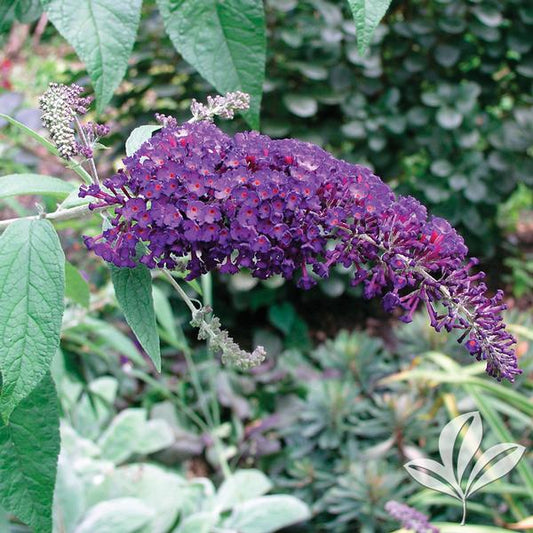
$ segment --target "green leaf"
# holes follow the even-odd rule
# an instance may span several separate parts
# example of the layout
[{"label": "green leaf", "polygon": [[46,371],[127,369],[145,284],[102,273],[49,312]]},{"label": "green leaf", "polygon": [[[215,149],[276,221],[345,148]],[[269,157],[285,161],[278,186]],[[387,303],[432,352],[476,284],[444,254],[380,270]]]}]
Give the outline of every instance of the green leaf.
[{"label": "green leaf", "polygon": [[358,47],[359,52],[362,56],[367,49],[371,41],[372,36],[377,26],[390,6],[391,0],[348,0],[355,22]]},{"label": "green leaf", "polygon": [[24,133],[32,138],[47,149],[49,153],[59,157],[59,153],[57,149],[54,144],[49,141],[45,138],[27,126],[6,114],[0,113],[0,118],[4,119]]},{"label": "green leaf", "polygon": [[111,350],[130,359],[136,365],[142,368],[147,364],[139,352],[132,340],[118,329],[111,323],[105,321],[92,318],[87,316],[81,323],[72,328],[66,329],[63,334],[64,336],[78,341],[85,345],[87,341],[86,335],[79,335],[79,332],[89,332],[97,338],[101,346],[97,346],[109,360],[109,353]]},{"label": "green leaf", "polygon": [[234,509],[232,514],[224,524],[225,527],[239,531],[239,533],[272,533],[280,529],[307,519],[310,517],[310,511],[306,504],[295,497],[282,495],[272,495],[253,499],[237,505]]},{"label": "green leaf", "polygon": [[88,284],[75,267],[67,261],[65,263],[65,296],[74,302],[77,303],[83,307],[88,308],[89,304],[90,293]]},{"label": "green leaf", "polygon": [[252,128],[259,128],[259,114],[265,70],[266,46],[264,9],[262,0],[212,0],[200,2],[196,0],[156,0],[164,22],[166,31],[178,52],[209,82],[221,93],[239,90],[251,94],[251,107],[243,115]]},{"label": "green leaf", "polygon": [[43,7],[47,12],[50,20],[62,36],[71,44],[82,61],[86,64],[97,98],[97,112],[100,114],[109,101],[124,76],[134,43],[140,18],[142,0],[78,0],[43,0]]},{"label": "green leaf", "polygon": [[3,385],[0,397],[0,413],[6,422],[12,411],[38,384],[48,370],[59,345],[60,332],[64,305],[64,266],[65,260],[58,236],[50,222],[44,219],[15,221],[7,228],[0,238],[0,318],[0,370],[2,374]]},{"label": "green leaf", "polygon": [[76,190],[76,185],[58,178],[44,175],[32,174],[13,174],[0,177],[0,198],[4,198],[19,195],[41,195],[50,196],[61,199],[65,198],[71,193]]},{"label": "green leaf", "polygon": [[153,362],[157,370],[161,371],[161,356],[152,293],[152,282],[149,269],[143,265],[139,265],[134,268],[119,268],[110,264],[112,281],[115,289],[115,293],[119,304],[124,313],[126,320],[142,346]]},{"label": "green leaf", "polygon": [[153,132],[161,129],[162,125],[146,125],[135,128],[131,133],[125,143],[125,150],[128,157],[134,154],[141,146],[144,142],[151,138]]},{"label": "green leaf", "polygon": [[59,426],[59,412],[56,392],[52,378],[48,373],[26,398],[14,410],[7,425],[0,423],[0,503],[8,510],[39,533],[49,533],[52,529],[52,503],[60,443]]},{"label": "green leaf", "polygon": [[285,302],[271,306],[268,311],[268,317],[271,323],[286,335],[289,334],[297,317],[294,307],[288,302]]}]

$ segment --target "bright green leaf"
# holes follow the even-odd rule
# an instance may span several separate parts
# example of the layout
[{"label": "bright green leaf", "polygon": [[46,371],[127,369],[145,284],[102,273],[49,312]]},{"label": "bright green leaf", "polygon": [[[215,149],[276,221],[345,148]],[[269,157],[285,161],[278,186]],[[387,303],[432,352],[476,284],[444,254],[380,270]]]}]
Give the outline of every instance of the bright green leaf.
[{"label": "bright green leaf", "polygon": [[53,381],[48,373],[25,399],[15,408],[7,425],[0,423],[0,503],[11,513],[40,533],[49,533],[52,528],[52,504],[58,456],[60,447],[58,402]]},{"label": "bright green leaf", "polygon": [[358,47],[360,55],[364,54],[370,43],[373,34],[377,26],[389,7],[391,0],[347,0],[352,11],[355,22]]},{"label": "bright green leaf", "polygon": [[97,98],[97,110],[99,114],[107,104],[124,76],[133,47],[139,22],[142,0],[122,0],[118,2],[114,0],[43,0],[43,5],[48,14],[50,20],[61,34],[74,48],[79,57],[86,64]]},{"label": "bright green leaf", "polygon": [[221,93],[239,90],[249,93],[251,97],[251,107],[244,115],[250,126],[257,129],[259,125],[259,114],[264,78],[266,51],[265,22],[263,0],[214,0],[198,2],[197,0],[156,0],[163,18],[166,30],[178,52],[208,81]]},{"label": "bright green leaf", "polygon": [[151,138],[153,132],[161,129],[162,125],[146,125],[135,128],[131,133],[125,143],[125,150],[128,157],[134,154],[141,146],[144,142]]},{"label": "bright green leaf", "polygon": [[88,284],[75,267],[67,261],[65,263],[65,293],[66,297],[85,308],[89,308],[89,303],[90,293]]},{"label": "bright green leaf", "polygon": [[0,315],[0,367],[4,384],[0,396],[0,413],[6,421],[13,410],[38,384],[48,370],[58,347],[64,304],[64,266],[65,260],[58,236],[50,222],[43,219],[33,220],[19,220],[12,223],[0,237]]},{"label": "bright green leaf", "polygon": [[41,195],[50,196],[61,199],[65,198],[71,193],[76,190],[76,186],[69,182],[50,176],[34,174],[13,174],[0,177],[0,198],[4,198],[19,195]]},{"label": "bright green leaf", "polygon": [[153,362],[157,370],[161,371],[161,356],[152,293],[152,282],[149,269],[143,265],[139,265],[134,268],[119,268],[111,265],[111,275],[117,299],[120,306],[124,313],[126,320],[142,346]]}]

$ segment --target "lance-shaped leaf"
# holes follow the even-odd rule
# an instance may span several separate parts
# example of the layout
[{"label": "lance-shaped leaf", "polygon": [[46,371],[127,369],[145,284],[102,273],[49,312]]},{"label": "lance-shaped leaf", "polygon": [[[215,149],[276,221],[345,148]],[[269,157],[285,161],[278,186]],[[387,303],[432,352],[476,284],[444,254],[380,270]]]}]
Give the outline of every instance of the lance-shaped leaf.
[{"label": "lance-shaped leaf", "polygon": [[161,371],[161,358],[159,338],[157,330],[152,291],[152,282],[149,269],[145,266],[140,264],[134,268],[120,268],[110,265],[113,284],[118,302],[125,315],[126,320],[142,346],[153,362],[157,370]]},{"label": "lance-shaped leaf", "polygon": [[97,98],[97,111],[101,112],[124,76],[133,47],[139,23],[142,0],[42,0],[43,5],[51,21],[64,38],[71,44],[82,61],[86,64]]},{"label": "lance-shaped leaf", "polygon": [[259,127],[259,111],[263,87],[266,52],[265,21],[263,0],[211,0],[207,1],[189,0],[157,0],[167,33],[178,52],[208,81],[221,93],[239,90],[250,94],[251,100],[250,109],[242,114],[253,129]]},{"label": "lance-shaped leaf", "polygon": [[[466,489],[466,496],[470,496],[483,487],[496,480],[501,478],[514,468],[522,457],[525,451],[525,447],[514,443],[503,443],[494,446],[484,452],[479,458],[471,472]],[[485,469],[484,473],[478,478],[476,477]]]},{"label": "lance-shaped leaf", "polygon": [[[422,485],[433,490],[449,495],[460,500],[462,499],[462,492],[455,479],[453,469],[451,471],[436,461],[428,458],[420,458],[408,462],[404,466],[408,473],[418,482]],[[435,474],[434,476],[427,472]],[[444,479],[447,483],[443,482]]]},{"label": "lance-shaped leaf", "polygon": [[64,266],[65,260],[58,236],[50,222],[43,219],[33,220],[19,220],[12,223],[0,237],[0,365],[3,382],[0,398],[0,414],[6,422],[12,411],[39,383],[47,371],[59,345],[60,331],[64,306],[64,291],[65,281]]},{"label": "lance-shaped leaf", "polygon": [[60,199],[64,199],[71,193],[76,190],[76,186],[72,183],[51,176],[34,174],[13,174],[0,177],[0,198],[4,198],[19,195],[40,195],[51,196]]},{"label": "lance-shaped leaf", "polygon": [[60,443],[59,428],[59,411],[55,388],[51,377],[48,373],[33,390],[14,410],[7,425],[0,422],[0,504],[31,527],[34,532],[47,533],[52,530],[52,503]]},{"label": "lance-shaped leaf", "polygon": [[373,33],[389,7],[391,0],[347,0],[352,11],[356,26],[356,33],[359,53],[362,55],[366,50],[370,44]]}]

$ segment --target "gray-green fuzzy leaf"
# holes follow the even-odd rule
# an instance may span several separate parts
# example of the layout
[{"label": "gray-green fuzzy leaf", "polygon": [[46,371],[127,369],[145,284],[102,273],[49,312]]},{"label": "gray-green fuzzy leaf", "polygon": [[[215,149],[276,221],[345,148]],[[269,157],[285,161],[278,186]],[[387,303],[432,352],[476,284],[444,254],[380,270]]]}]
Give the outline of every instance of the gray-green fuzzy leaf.
[{"label": "gray-green fuzzy leaf", "polygon": [[97,111],[101,112],[110,99],[124,76],[133,47],[139,23],[142,0],[43,0],[43,5],[51,21],[64,38],[71,44],[82,61],[86,64],[97,98]]},{"label": "gray-green fuzzy leaf", "polygon": [[362,56],[370,44],[373,33],[389,7],[391,0],[347,0],[352,11],[355,22],[358,47],[359,52]]},{"label": "gray-green fuzzy leaf", "polygon": [[166,30],[178,52],[208,81],[221,93],[239,90],[251,94],[251,107],[243,115],[252,128],[259,128],[259,113],[264,77],[266,50],[265,23],[264,9],[262,0],[207,0],[199,2],[195,0],[156,0],[163,18]]},{"label": "gray-green fuzzy leaf", "polygon": [[38,384],[48,370],[59,344],[61,323],[64,306],[64,291],[65,281],[64,266],[65,260],[58,236],[50,222],[43,219],[33,220],[19,220],[12,223],[0,237],[0,327],[0,370],[2,374],[3,385],[0,397],[0,415],[7,421],[13,410]]},{"label": "gray-green fuzzy leaf", "polygon": [[0,503],[8,510],[39,533],[49,533],[52,529],[52,505],[58,457],[60,445],[59,426],[59,412],[56,392],[52,378],[47,374],[32,392],[17,407],[13,412],[9,423],[5,425],[0,421]]},{"label": "gray-green fuzzy leaf", "polygon": [[111,265],[111,275],[117,300],[124,313],[126,320],[142,346],[153,362],[157,370],[161,370],[161,359],[159,339],[158,335],[152,293],[152,283],[149,269],[143,265],[139,265],[134,268],[119,268]]}]

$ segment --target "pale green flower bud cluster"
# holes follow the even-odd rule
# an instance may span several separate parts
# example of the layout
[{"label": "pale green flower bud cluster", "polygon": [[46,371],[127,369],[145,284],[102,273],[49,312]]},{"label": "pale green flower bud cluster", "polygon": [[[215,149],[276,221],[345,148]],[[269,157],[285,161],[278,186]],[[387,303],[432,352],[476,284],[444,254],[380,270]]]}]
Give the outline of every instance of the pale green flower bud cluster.
[{"label": "pale green flower bud cluster", "polygon": [[258,346],[251,353],[244,350],[229,336],[228,332],[222,329],[220,321],[217,317],[212,315],[212,308],[205,306],[194,312],[190,325],[199,328],[198,339],[208,341],[210,349],[221,352],[221,356],[223,364],[231,364],[242,370],[245,370],[257,366],[263,362],[266,356],[266,351],[262,346]]},{"label": "pale green flower bud cluster", "polygon": [[190,108],[194,122],[205,120],[212,121],[215,116],[219,116],[225,119],[233,119],[235,110],[247,110],[250,106],[250,95],[240,91],[229,92],[224,96],[218,95],[214,97],[207,96],[207,104],[203,104],[193,99]]},{"label": "pale green flower bud cluster", "polygon": [[76,138],[74,126],[74,122],[76,115],[84,115],[87,111],[92,99],[79,97],[84,90],[81,86],[74,84],[68,86],[56,83],[50,83],[48,89],[39,99],[40,108],[42,111],[42,119],[43,125],[47,128],[50,133],[52,140],[57,148],[61,157],[68,159],[80,153],[81,147]]}]

